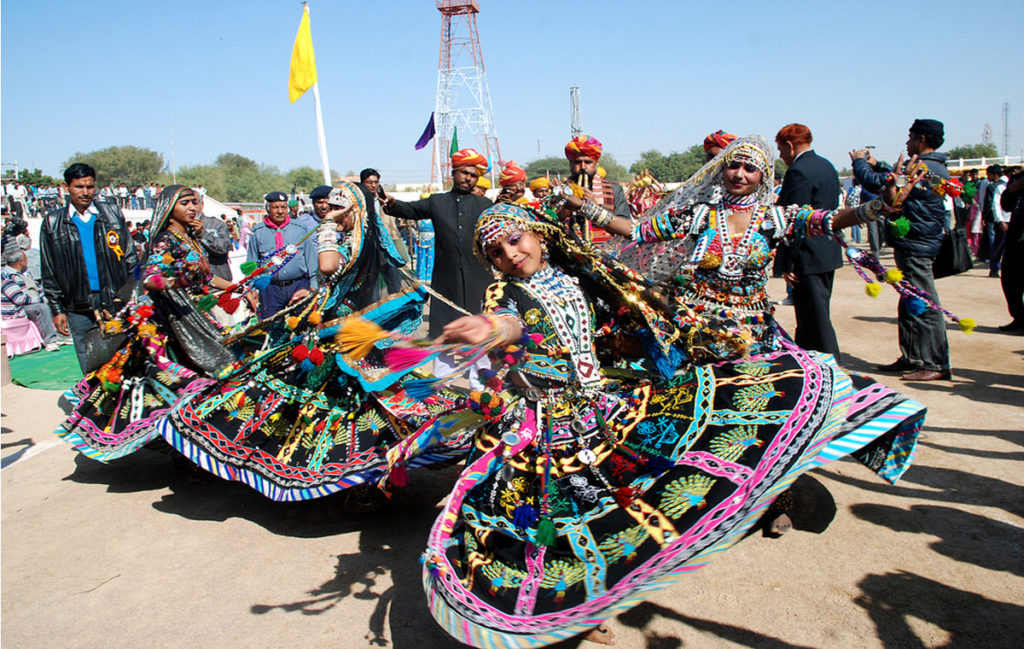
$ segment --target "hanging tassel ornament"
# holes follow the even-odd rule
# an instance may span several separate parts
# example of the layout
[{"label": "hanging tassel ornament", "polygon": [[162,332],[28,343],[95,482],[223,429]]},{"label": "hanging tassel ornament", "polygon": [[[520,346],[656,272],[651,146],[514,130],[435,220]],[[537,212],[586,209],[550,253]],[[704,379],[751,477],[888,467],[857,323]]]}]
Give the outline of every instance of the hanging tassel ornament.
[{"label": "hanging tassel ornament", "polygon": [[536,509],[531,505],[524,503],[516,507],[513,513],[513,523],[517,529],[528,529],[536,525],[539,519],[539,515]]},{"label": "hanging tassel ornament", "polygon": [[873,298],[877,298],[881,291],[881,286],[876,282],[870,282],[865,285],[865,291],[868,296]]},{"label": "hanging tassel ornament", "polygon": [[543,546],[549,548],[555,547],[557,539],[557,535],[555,526],[552,520],[548,516],[543,516],[540,520],[537,526],[537,530],[535,538],[536,545]]},{"label": "hanging tassel ornament", "polygon": [[390,334],[371,321],[362,318],[354,317],[348,319],[344,322],[335,338],[340,347],[340,351],[354,360],[363,360],[377,342],[387,338]]},{"label": "hanging tassel ornament", "polygon": [[399,463],[392,468],[389,475],[389,481],[396,487],[404,487],[408,485],[409,481],[408,469],[405,464]]},{"label": "hanging tassel ornament", "polygon": [[618,505],[623,508],[628,508],[640,496],[642,492],[632,487],[621,487],[615,491],[615,499]]}]

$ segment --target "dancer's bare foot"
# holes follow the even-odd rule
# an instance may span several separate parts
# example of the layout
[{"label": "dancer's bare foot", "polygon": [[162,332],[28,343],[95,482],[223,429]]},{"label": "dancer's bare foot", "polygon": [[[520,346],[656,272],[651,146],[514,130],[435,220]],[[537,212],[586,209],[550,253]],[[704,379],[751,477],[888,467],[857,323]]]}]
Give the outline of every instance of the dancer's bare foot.
[{"label": "dancer's bare foot", "polygon": [[617,640],[612,630],[606,624],[602,624],[587,633],[584,637],[585,640],[604,645],[617,645]]}]

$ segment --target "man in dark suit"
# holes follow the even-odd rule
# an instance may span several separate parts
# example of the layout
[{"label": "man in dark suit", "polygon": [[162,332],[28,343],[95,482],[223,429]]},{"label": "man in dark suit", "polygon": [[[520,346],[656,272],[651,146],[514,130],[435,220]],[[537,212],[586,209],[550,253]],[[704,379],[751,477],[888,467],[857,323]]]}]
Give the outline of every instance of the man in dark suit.
[{"label": "man in dark suit", "polygon": [[[422,200],[405,202],[386,195],[385,208],[389,214],[397,218],[412,220],[430,220],[434,229],[434,261],[431,288],[467,312],[476,313],[481,308],[485,291],[494,278],[473,254],[476,222],[483,211],[493,204],[489,199],[472,193],[480,176],[487,168],[488,163],[485,157],[473,149],[463,149],[452,155],[452,191],[433,194]],[[442,334],[444,325],[464,314],[435,298],[431,303],[429,336],[433,338]],[[435,374],[441,375],[451,370],[455,363],[451,357],[443,355],[435,361]],[[470,383],[476,389],[483,385],[475,371],[470,373]],[[490,367],[486,358],[477,363],[477,368]]]},{"label": "man in dark suit", "polygon": [[[798,231],[790,244],[780,249],[781,265],[786,281],[793,289],[793,302],[796,320],[795,342],[803,348],[832,354],[839,360],[840,352],[835,332],[830,319],[830,303],[835,271],[843,265],[843,254],[841,245],[829,236],[809,237]],[[777,204],[781,206],[797,204],[825,210],[834,210],[838,208],[840,185],[835,168],[827,159],[817,155],[811,147],[812,135],[809,129],[801,124],[793,123],[782,128],[775,138],[781,157],[788,165]]]}]

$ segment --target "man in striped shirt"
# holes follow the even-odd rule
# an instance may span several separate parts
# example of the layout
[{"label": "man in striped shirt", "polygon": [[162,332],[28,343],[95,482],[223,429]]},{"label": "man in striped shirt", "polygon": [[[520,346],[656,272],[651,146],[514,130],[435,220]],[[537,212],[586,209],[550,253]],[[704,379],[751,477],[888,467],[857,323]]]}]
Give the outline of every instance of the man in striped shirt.
[{"label": "man in striped shirt", "polygon": [[44,341],[45,349],[49,351],[56,351],[59,344],[72,344],[70,338],[59,335],[54,325],[52,312],[44,297],[33,279],[25,272],[27,268],[27,257],[23,249],[12,246],[2,254],[4,265],[0,272],[2,283],[0,290],[0,309],[3,319],[26,317],[36,324]]}]

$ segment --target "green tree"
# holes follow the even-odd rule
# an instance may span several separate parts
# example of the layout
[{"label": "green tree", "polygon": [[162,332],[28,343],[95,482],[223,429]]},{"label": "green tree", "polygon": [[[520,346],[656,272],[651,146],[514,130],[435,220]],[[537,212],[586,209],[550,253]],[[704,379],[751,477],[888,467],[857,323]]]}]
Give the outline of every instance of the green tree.
[{"label": "green tree", "polygon": [[309,166],[300,166],[289,171],[286,175],[287,182],[298,189],[307,193],[317,186],[323,184],[323,176],[322,172]]},{"label": "green tree", "polygon": [[663,182],[680,182],[687,179],[705,163],[705,155],[702,144],[695,144],[683,152],[673,152],[666,156],[656,150],[651,150],[641,153],[641,158],[630,167],[630,172],[634,174],[640,174],[646,169],[656,178]]},{"label": "green tree", "polygon": [[568,176],[570,172],[569,161],[563,156],[548,156],[534,161],[528,164],[525,168],[528,178],[531,179],[549,174],[564,178]]},{"label": "green tree", "polygon": [[63,164],[65,168],[76,162],[86,163],[97,170],[97,185],[117,184],[136,185],[149,183],[157,179],[164,167],[163,155],[149,149],[129,145],[127,146],[112,146],[105,149],[84,153],[79,151]]},{"label": "green tree", "polygon": [[607,153],[603,153],[598,163],[600,167],[604,168],[606,172],[606,177],[611,180],[618,182],[625,182],[631,179],[631,175],[627,169],[618,163],[612,155]]},{"label": "green tree", "polygon": [[223,169],[212,165],[195,165],[181,168],[176,173],[176,183],[193,187],[202,186],[206,188],[208,194],[215,198],[225,197],[226,193],[226,175]]},{"label": "green tree", "polygon": [[[32,170],[24,169],[19,170],[17,182],[34,186],[57,185],[61,184],[62,180],[43,174],[39,167]],[[14,169],[8,169],[3,172],[2,182],[13,182],[15,179]]]},{"label": "green tree", "polygon": [[998,157],[998,150],[994,145],[990,144],[980,143],[981,144],[957,146],[951,149],[947,152],[950,159],[957,159],[962,158],[966,159],[987,158],[991,158]]}]

